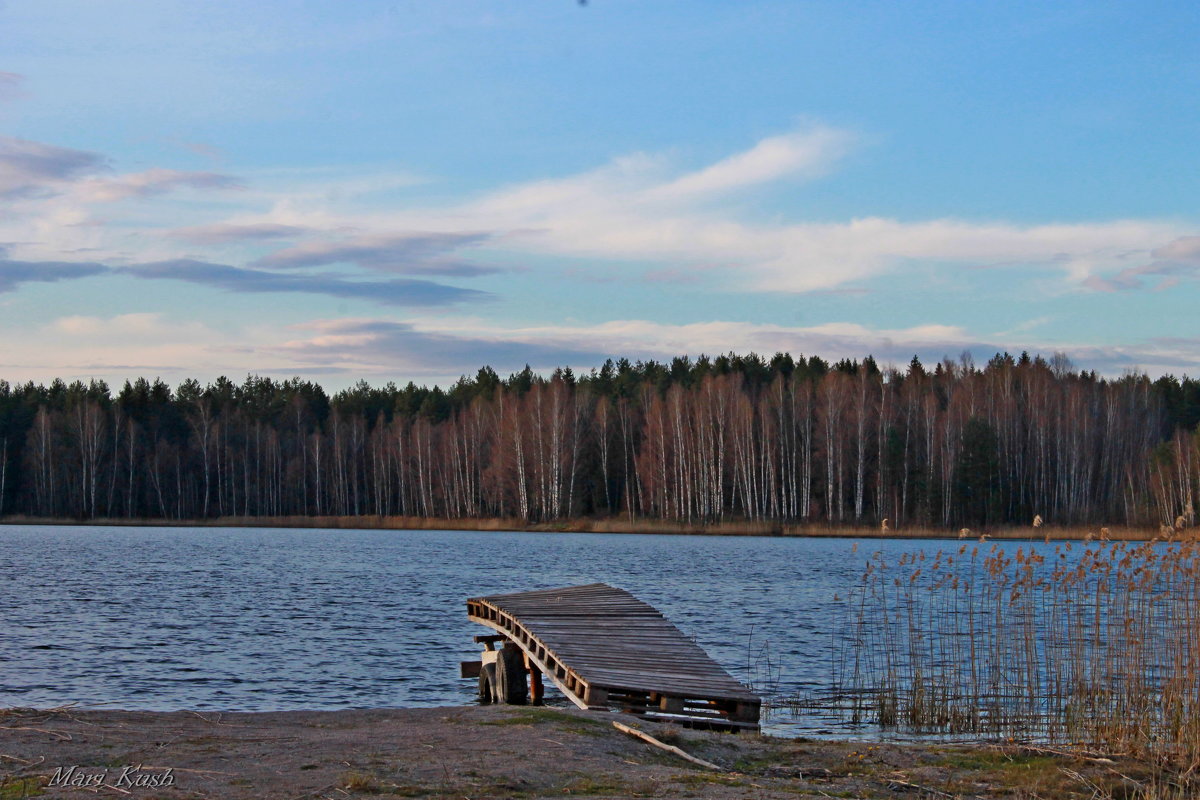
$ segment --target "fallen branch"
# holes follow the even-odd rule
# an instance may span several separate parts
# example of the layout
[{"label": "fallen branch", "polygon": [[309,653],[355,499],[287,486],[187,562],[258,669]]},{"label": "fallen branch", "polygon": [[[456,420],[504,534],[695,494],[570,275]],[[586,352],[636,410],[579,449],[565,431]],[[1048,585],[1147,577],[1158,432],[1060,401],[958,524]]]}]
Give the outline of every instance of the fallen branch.
[{"label": "fallen branch", "polygon": [[1061,750],[1024,744],[1011,745],[1018,749],[1038,754],[1053,755],[1070,758],[1075,758],[1102,764],[1115,764],[1114,759],[1101,755],[1080,750],[1076,751]]},{"label": "fallen branch", "polygon": [[29,760],[6,754],[0,753],[0,759],[15,761],[25,765],[37,765],[45,760],[44,756],[35,761]]},{"label": "fallen branch", "polygon": [[1093,792],[1093,797],[1100,797],[1102,790],[1098,785],[1080,773],[1076,771],[1063,767],[1059,767],[1059,771],[1071,779],[1081,784]]},{"label": "fallen branch", "polygon": [[62,741],[71,741],[72,737],[68,734],[58,731],[34,727],[16,726],[0,726],[0,730],[25,731],[31,731],[45,733],[54,737]]},{"label": "fallen branch", "polygon": [[894,778],[890,778],[884,782],[889,789],[893,791],[901,790],[914,791],[938,797],[954,799],[955,795],[950,794],[934,788],[925,786]]},{"label": "fallen branch", "polygon": [[724,772],[725,769],[713,763],[702,760],[687,753],[678,747],[665,743],[646,733],[616,721],[612,721],[613,726],[623,732],[658,748],[674,754],[688,761],[708,769]]},{"label": "fallen branch", "polygon": [[204,774],[224,775],[227,776],[235,774],[233,773],[213,770],[189,769],[171,766],[151,765],[138,764],[138,768],[144,770],[170,770],[174,772]]}]

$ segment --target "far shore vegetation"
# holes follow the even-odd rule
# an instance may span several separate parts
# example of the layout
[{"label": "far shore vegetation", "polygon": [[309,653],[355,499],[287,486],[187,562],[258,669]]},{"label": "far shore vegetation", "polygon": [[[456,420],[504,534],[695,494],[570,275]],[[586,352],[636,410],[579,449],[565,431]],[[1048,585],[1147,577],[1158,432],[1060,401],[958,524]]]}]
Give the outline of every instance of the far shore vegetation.
[{"label": "far shore vegetation", "polygon": [[690,523],[644,518],[631,521],[624,517],[562,519],[546,522],[535,522],[512,518],[432,518],[389,516],[284,516],[216,517],[204,519],[140,518],[95,518],[91,519],[47,518],[22,515],[0,517],[0,525],[100,526],[252,528],[298,528],[339,530],[422,530],[520,532],[748,536],[875,539],[944,539],[978,541],[1193,541],[1195,529],[1167,531],[1160,527],[1102,527],[1088,526],[1062,527],[1004,526],[985,529],[957,529],[915,527],[902,529],[848,525],[792,524],[769,522],[732,521],[708,523]]},{"label": "far shore vegetation", "polygon": [[151,520],[302,524],[351,519],[356,527],[395,526],[395,518],[430,520],[420,527],[765,532],[985,532],[994,536],[1044,525],[1033,534],[1133,530],[1176,534],[1195,525],[1195,498],[1200,489],[1200,380],[1130,374],[1113,380],[1075,369],[1065,357],[998,354],[980,367],[968,355],[927,366],[916,358],[902,368],[880,367],[873,359],[829,361],[780,353],[771,358],[735,354],[658,362],[611,361],[580,375],[566,367],[542,376],[527,368],[504,379],[488,366],[448,388],[359,384],[331,395],[313,382],[249,376],[243,382],[187,380],[175,387],[141,378],[114,391],[103,382],[0,385],[0,517],[98,522]]}]

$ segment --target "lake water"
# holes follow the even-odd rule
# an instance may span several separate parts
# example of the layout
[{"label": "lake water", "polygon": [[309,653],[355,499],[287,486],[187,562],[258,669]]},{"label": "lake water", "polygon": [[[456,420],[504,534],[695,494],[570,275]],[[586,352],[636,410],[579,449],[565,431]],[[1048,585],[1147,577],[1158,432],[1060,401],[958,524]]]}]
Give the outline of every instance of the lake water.
[{"label": "lake water", "polygon": [[[458,661],[477,657],[471,637],[486,630],[466,620],[464,600],[470,596],[603,581],[625,589],[658,608],[737,678],[761,683],[771,676],[782,693],[818,691],[829,686],[831,634],[842,618],[840,603],[858,581],[869,553],[884,550],[890,559],[906,552],[955,548],[956,543],[925,540],[867,541],[855,553],[850,539],[428,531],[4,526],[0,536],[0,706],[52,706],[72,702],[141,710],[218,709],[242,711],[455,705],[474,702],[475,682],[458,678]],[[799,734],[831,729],[830,720],[776,713],[763,726],[770,732]]]}]

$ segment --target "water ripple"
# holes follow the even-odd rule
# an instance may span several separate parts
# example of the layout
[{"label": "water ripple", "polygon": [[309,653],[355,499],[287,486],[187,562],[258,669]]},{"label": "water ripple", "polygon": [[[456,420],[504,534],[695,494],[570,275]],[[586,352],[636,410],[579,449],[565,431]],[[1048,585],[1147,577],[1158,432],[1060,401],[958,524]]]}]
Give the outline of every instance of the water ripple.
[{"label": "water ripple", "polygon": [[[0,706],[53,706],[70,702],[149,710],[197,709],[268,710],[448,705],[472,702],[475,684],[458,679],[458,661],[475,657],[478,627],[466,621],[464,601],[467,596],[603,581],[626,589],[660,609],[737,677],[744,679],[769,657],[785,692],[827,683],[836,593],[844,597],[860,575],[866,555],[853,555],[850,540],[537,533],[8,526],[0,529],[0,622]],[[891,553],[937,548],[937,542],[873,542]],[[772,727],[805,724],[784,720]]]}]

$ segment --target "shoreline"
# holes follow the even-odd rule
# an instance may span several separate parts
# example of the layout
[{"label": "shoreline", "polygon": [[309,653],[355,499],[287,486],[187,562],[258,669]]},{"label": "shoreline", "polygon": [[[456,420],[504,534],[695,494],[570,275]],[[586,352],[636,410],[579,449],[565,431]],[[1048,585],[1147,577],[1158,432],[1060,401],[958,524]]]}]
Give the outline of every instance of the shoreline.
[{"label": "shoreline", "polygon": [[[1040,528],[1005,526],[972,531],[968,536],[961,536],[960,531],[936,528],[908,528],[884,531],[877,527],[814,525],[737,521],[692,524],[658,520],[618,518],[578,518],[542,523],[500,518],[434,518],[391,516],[315,516],[245,517],[237,516],[184,520],[148,518],[132,519],[65,519],[11,515],[0,518],[0,525],[110,527],[173,527],[339,529],[352,530],[447,530],[495,532],[648,534],[701,536],[758,536],[800,538],[939,539],[976,542],[982,534],[989,540],[1024,541],[1080,541],[1101,539],[1102,526],[1045,527]],[[1111,541],[1149,541],[1161,536],[1160,529],[1117,526],[1108,526],[1107,539]]]},{"label": "shoreline", "polygon": [[[946,744],[784,739],[752,734],[710,733],[639,721],[631,715],[552,707],[500,706],[264,712],[148,712],[66,708],[0,710],[0,797],[78,797],[81,790],[150,798],[221,798],[470,797],[506,798],[609,797],[781,798],[855,797],[870,800],[909,796],[1022,798],[1075,796],[1093,786],[1129,790],[1129,781],[1150,786],[1164,774],[1128,758],[1102,764],[1090,756],[1017,744]],[[662,741],[720,767],[708,770],[625,734],[611,725],[614,720],[634,725]]]}]

